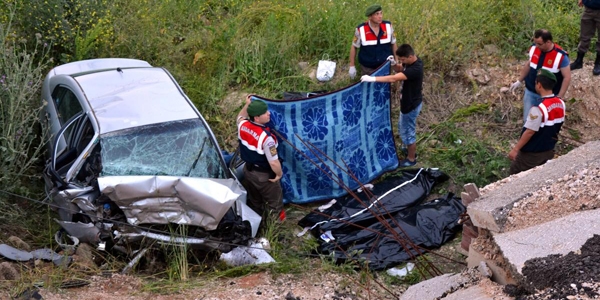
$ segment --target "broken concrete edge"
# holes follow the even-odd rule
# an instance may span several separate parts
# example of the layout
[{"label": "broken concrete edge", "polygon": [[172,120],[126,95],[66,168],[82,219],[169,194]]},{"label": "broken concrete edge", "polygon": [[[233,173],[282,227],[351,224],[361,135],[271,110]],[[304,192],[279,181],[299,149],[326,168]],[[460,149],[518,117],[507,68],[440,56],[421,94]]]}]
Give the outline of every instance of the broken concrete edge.
[{"label": "broken concrete edge", "polygon": [[[468,257],[469,246],[472,239],[478,237],[478,228],[474,226],[474,225],[468,214],[467,215],[465,210],[466,217],[461,216],[461,219],[459,220],[459,224],[463,223],[462,224],[463,233],[462,234],[460,246],[457,248],[460,253]],[[466,209],[469,204],[478,199],[481,195],[477,187],[474,183],[468,183],[463,186],[465,192],[461,192],[461,200]]]},{"label": "broken concrete edge", "polygon": [[[481,235],[470,249],[469,255],[467,259],[468,267],[474,267],[483,262],[489,267],[492,273],[492,281],[505,286],[515,286],[532,294],[538,291],[533,283],[523,274],[522,267],[530,260],[534,258],[542,258],[548,255],[559,255],[563,256],[572,253],[576,253],[591,236],[593,236],[599,226],[590,226],[596,229],[591,232],[577,242],[574,247],[555,253],[546,253],[542,255],[534,255],[523,261],[511,261],[510,256],[502,250],[504,247],[498,237],[525,231],[531,230],[533,228],[527,228],[513,232],[503,233],[494,233],[483,229]],[[584,223],[589,224],[590,219],[598,220],[598,210],[575,213],[578,215],[590,215]],[[537,248],[543,245],[548,245],[544,248],[555,249],[551,244],[546,244],[543,240],[537,243]],[[516,241],[512,242],[521,245],[525,245],[526,241]],[[574,222],[565,217],[567,224],[573,224]],[[575,236],[574,232],[567,232],[566,236]],[[530,253],[521,249],[518,253]],[[485,249],[490,251],[481,252],[477,249]],[[544,232],[550,232],[549,228],[544,228]],[[574,229],[578,226],[573,225]],[[545,223],[541,225],[549,225]],[[573,240],[569,243],[573,244]],[[534,242],[531,246],[535,246]]]},{"label": "broken concrete edge", "polygon": [[[507,207],[501,207],[496,209],[491,212],[482,211],[468,207],[467,208],[467,213],[472,221],[474,226],[496,232],[501,232],[507,219],[508,212],[511,210]],[[512,203],[509,205],[512,206]]]},{"label": "broken concrete edge", "polygon": [[[600,164],[600,152],[591,152],[587,149],[597,149],[600,145],[600,141],[593,141],[585,144],[560,157],[551,160],[544,164],[523,172],[516,174],[484,187],[480,190],[481,196],[467,206],[467,213],[475,226],[487,229],[494,232],[503,232],[506,226],[508,215],[516,203],[530,196],[532,190],[537,190],[550,183],[557,181],[564,176],[564,173],[573,173],[576,169],[598,167]],[[595,155],[589,155],[589,153],[598,153]],[[555,170],[562,170],[563,172],[555,172]]]},{"label": "broken concrete edge", "polygon": [[[463,202],[468,204],[475,203],[474,205],[466,205],[469,218],[477,230],[485,233],[480,237],[475,237],[479,242],[488,238],[487,242],[495,246],[486,247],[486,249],[496,249],[493,254],[479,252],[468,243],[469,254],[467,259],[469,267],[474,267],[483,263],[488,266],[492,273],[492,280],[503,285],[515,285],[530,291],[533,288],[515,264],[510,263],[496,242],[493,233],[502,234],[506,227],[509,213],[517,203],[532,195],[531,189],[540,186],[546,185],[550,181],[556,181],[563,177],[550,176],[541,176],[557,168],[573,173],[573,162],[558,158],[551,161],[546,164],[527,171],[514,175],[507,179],[503,179],[500,186],[494,188],[493,197],[487,194],[476,201],[472,195],[466,192],[462,193]],[[582,156],[579,151],[571,151],[568,155],[575,157],[579,162],[578,167],[584,166],[588,169],[599,165],[597,157]],[[488,197],[500,199],[501,206],[492,201],[485,203]],[[592,142],[585,145],[589,147],[599,146],[600,142]],[[511,181],[520,185],[516,188],[506,184]],[[528,180],[537,177],[543,177],[544,181],[536,180]],[[524,186],[523,181],[529,184]]]},{"label": "broken concrete edge", "polygon": [[[482,228],[480,236],[477,239],[476,244],[472,244],[469,250],[469,254],[466,261],[469,268],[479,267],[483,263],[488,267],[491,272],[491,280],[497,283],[504,285],[512,284],[517,285],[521,278],[514,276],[516,270],[511,270],[511,272],[506,272],[506,266],[510,266],[510,264],[504,257],[501,250],[495,242],[492,233]],[[479,251],[480,248],[490,249],[492,254]]]},{"label": "broken concrete edge", "polygon": [[503,258],[509,263],[505,269],[510,272],[517,282],[518,286],[529,291],[534,291],[535,289],[524,274],[523,269],[530,260],[537,258],[545,258],[554,255],[566,256],[570,253],[577,253],[589,239],[600,233],[600,210],[586,210],[572,213],[566,216],[536,225],[517,230],[501,233],[497,233],[493,234],[493,240],[496,246],[501,248]]},{"label": "broken concrete edge", "polygon": [[423,300],[444,298],[458,291],[477,285],[481,280],[488,279],[487,275],[487,271],[480,266],[467,269],[459,273],[449,273],[437,276],[411,286],[401,295],[400,300],[411,300],[418,299]]}]

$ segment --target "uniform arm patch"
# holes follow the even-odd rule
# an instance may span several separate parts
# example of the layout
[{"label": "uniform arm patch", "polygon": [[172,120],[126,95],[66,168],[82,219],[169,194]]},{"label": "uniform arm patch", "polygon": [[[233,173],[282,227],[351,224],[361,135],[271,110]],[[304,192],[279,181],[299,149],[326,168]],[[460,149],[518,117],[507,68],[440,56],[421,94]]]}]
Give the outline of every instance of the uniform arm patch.
[{"label": "uniform arm patch", "polygon": [[541,119],[542,113],[538,106],[533,106],[530,110],[526,121],[524,125],[525,128],[532,130],[537,132],[538,131],[540,127],[542,122],[542,117]]},{"label": "uniform arm patch", "polygon": [[269,161],[278,160],[277,145],[274,140],[270,137],[268,137],[266,142],[263,145],[264,152],[267,159]]}]

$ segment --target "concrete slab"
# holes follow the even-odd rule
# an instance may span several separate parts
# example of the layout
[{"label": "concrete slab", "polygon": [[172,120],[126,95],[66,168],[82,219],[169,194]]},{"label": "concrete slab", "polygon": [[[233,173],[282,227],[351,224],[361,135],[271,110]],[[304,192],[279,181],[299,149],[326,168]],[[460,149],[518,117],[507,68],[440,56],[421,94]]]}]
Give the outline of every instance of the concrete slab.
[{"label": "concrete slab", "polygon": [[477,285],[466,288],[459,290],[441,299],[446,300],[466,300],[464,299],[473,300],[488,300],[492,299],[497,300],[510,300],[515,298],[487,291],[484,287]]},{"label": "concrete slab", "polygon": [[522,277],[522,269],[526,261],[535,258],[539,258],[554,254],[565,255],[572,251],[579,250],[584,243],[595,234],[600,234],[600,210],[592,210],[574,213],[565,217],[524,229],[503,233],[493,235],[494,240],[502,252],[504,257]]},{"label": "concrete slab", "polygon": [[532,192],[538,190],[549,182],[553,182],[567,174],[573,173],[577,170],[587,167],[587,168],[600,167],[600,141],[594,141],[585,144],[558,158],[550,161],[543,165],[531,170],[515,175],[521,178],[516,178],[509,183],[483,194],[480,198],[468,205],[467,211],[474,225],[478,227],[487,229],[494,232],[502,232],[508,213],[512,208],[514,203],[522,199]]},{"label": "concrete slab", "polygon": [[483,261],[492,273],[491,280],[495,282],[503,285],[512,284],[517,284],[517,281],[513,278],[512,274],[507,272],[504,268],[498,265],[496,260],[491,259],[487,259],[484,255],[480,253],[474,248],[470,247],[468,256],[466,260],[468,265],[467,266],[468,268],[479,267]]},{"label": "concrete slab", "polygon": [[411,286],[401,295],[400,300],[413,300],[417,299],[424,300],[433,300],[438,299],[458,289],[465,284],[471,281],[471,279],[461,274],[443,274]]}]

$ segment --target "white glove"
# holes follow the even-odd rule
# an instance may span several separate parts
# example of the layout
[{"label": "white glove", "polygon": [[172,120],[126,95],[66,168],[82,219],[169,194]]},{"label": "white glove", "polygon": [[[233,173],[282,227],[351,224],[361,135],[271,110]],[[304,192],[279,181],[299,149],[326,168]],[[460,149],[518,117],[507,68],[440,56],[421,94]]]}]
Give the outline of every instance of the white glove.
[{"label": "white glove", "polygon": [[368,75],[363,75],[361,78],[361,82],[376,82],[376,77]]},{"label": "white glove", "polygon": [[351,79],[354,79],[356,76],[356,70],[355,66],[350,66],[349,71],[349,75]]},{"label": "white glove", "polygon": [[398,63],[395,60],[393,55],[389,55],[391,56],[388,56],[386,60],[390,61],[392,66],[396,65]]},{"label": "white glove", "polygon": [[515,82],[510,86],[509,91],[512,92],[513,92],[522,85],[521,81],[517,81]]}]

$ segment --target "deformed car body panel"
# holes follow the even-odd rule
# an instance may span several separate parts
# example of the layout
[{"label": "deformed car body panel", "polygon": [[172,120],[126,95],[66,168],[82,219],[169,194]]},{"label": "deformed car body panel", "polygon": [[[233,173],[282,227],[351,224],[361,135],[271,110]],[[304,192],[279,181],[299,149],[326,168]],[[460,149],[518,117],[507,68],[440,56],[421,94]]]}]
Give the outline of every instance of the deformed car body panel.
[{"label": "deformed car body panel", "polygon": [[90,186],[79,188],[72,186],[70,188],[58,192],[53,198],[58,207],[59,216],[61,217],[61,220],[72,221],[73,215],[81,211],[82,212],[93,221],[99,220],[97,214],[98,210],[93,203],[99,197],[100,193]]},{"label": "deformed car body panel", "polygon": [[[198,114],[190,106],[182,92],[174,83],[169,74],[163,68],[144,68],[142,69],[128,69],[121,72],[101,72],[75,77],[77,82],[85,92],[92,110],[99,124],[101,134],[129,128],[183,119],[198,118]],[[113,80],[115,76],[120,76],[118,81]],[[98,82],[107,83],[99,86]]]},{"label": "deformed car body panel", "polygon": [[200,226],[208,230],[214,230],[227,211],[233,206],[234,202],[241,198],[245,199],[246,192],[235,179],[196,178],[188,177],[159,176],[110,176],[97,178],[100,191],[111,199],[124,212],[129,224],[135,225],[142,224],[166,224],[170,223]]},{"label": "deformed car body panel", "polygon": [[60,217],[57,221],[68,234],[85,242],[134,255],[139,246],[160,242],[175,244],[183,243],[199,245],[199,249],[228,251],[256,235],[261,217],[246,205],[246,192],[225,162],[214,134],[206,121],[168,71],[140,60],[111,58],[73,62],[52,69],[47,75],[42,88],[42,102],[46,105],[42,119],[47,122],[53,141],[49,142],[48,161],[43,174],[47,192]]},{"label": "deformed car body panel", "polygon": [[251,229],[252,231],[251,236],[254,237],[256,236],[258,232],[258,228],[261,222],[262,218],[260,215],[259,215],[253,210],[248,206],[247,207],[246,202],[238,201],[234,204],[236,204],[236,210],[244,221],[248,221],[251,225]]},{"label": "deformed car body panel", "polygon": [[98,228],[92,223],[72,222],[66,221],[54,220],[71,236],[76,237],[79,241],[92,244],[97,244],[100,240],[100,229]]}]

